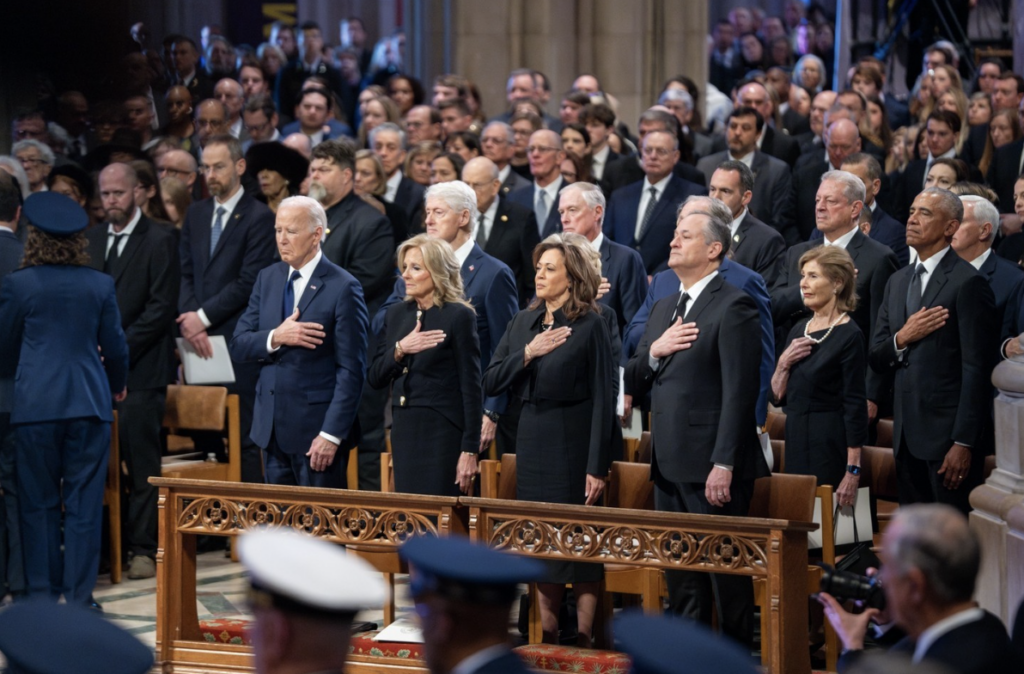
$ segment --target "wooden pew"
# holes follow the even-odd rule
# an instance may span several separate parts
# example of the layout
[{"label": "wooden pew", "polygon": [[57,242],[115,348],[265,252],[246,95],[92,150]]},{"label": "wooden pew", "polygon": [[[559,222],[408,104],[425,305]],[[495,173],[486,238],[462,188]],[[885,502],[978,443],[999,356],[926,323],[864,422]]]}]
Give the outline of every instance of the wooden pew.
[{"label": "wooden pew", "polygon": [[[427,533],[442,535],[467,532],[466,509],[459,507],[457,498],[212,481],[151,478],[151,482],[159,487],[159,548],[157,556],[157,614],[156,656],[166,672],[237,674],[254,670],[252,651],[248,646],[203,641],[199,627],[196,587],[196,537],[202,535],[233,537],[258,526],[287,526],[336,543],[392,551],[412,535]],[[369,658],[352,655],[350,671],[413,671],[423,671],[423,662],[394,658]]]}]

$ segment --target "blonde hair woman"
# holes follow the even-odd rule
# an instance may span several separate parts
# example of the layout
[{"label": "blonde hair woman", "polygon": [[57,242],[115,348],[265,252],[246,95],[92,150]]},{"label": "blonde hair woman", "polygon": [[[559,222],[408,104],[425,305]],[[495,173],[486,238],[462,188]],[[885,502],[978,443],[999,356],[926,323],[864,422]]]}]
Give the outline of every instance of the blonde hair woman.
[{"label": "blonde hair woman", "polygon": [[459,263],[450,246],[442,240],[419,234],[398,247],[397,259],[406,293],[403,301],[392,305],[386,312],[382,336],[367,379],[375,389],[391,387],[393,420],[391,440],[396,490],[400,492],[446,496],[471,493],[480,441],[483,406],[480,364],[480,350],[475,312],[464,297]]}]

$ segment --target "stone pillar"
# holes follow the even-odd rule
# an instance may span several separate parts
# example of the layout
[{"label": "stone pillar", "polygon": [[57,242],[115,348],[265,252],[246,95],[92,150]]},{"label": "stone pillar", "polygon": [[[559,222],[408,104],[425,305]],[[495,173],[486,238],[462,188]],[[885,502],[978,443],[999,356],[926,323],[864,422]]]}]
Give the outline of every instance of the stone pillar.
[{"label": "stone pillar", "polygon": [[980,537],[982,551],[982,568],[979,577],[976,597],[981,606],[999,617],[1010,627],[1024,591],[1024,363],[1003,360],[994,370],[991,381],[1000,391],[995,403],[996,468],[986,482],[972,492],[970,499],[973,510],[970,516],[971,529]]}]

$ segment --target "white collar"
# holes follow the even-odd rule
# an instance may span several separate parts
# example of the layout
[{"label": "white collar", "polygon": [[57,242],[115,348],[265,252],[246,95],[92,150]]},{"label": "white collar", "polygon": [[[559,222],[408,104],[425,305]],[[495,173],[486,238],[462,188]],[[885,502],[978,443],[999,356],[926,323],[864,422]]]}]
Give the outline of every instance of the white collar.
[{"label": "white collar", "polygon": [[913,661],[915,664],[921,661],[931,647],[939,638],[952,631],[967,624],[980,620],[984,617],[984,611],[980,608],[972,607],[952,615],[932,625],[921,634],[917,640],[913,657]]},{"label": "white collar", "polygon": [[[493,231],[495,218],[499,200],[500,199],[496,196],[493,200],[490,206],[483,214],[486,223],[490,223],[490,227],[487,231],[488,237]],[[475,241],[478,235],[481,224],[478,217],[478,219],[472,223],[471,239]]]},{"label": "white collar", "polygon": [[736,236],[739,227],[741,222],[746,216],[748,212],[747,207],[744,207],[740,214],[731,221],[730,226],[731,236]]},{"label": "white collar", "polygon": [[229,127],[229,134],[235,138],[239,138],[243,130],[243,120],[241,116]]},{"label": "white collar", "polygon": [[227,212],[226,215],[230,215],[237,206],[238,203],[244,194],[244,189],[240,184],[238,189],[230,198],[223,202],[221,202],[215,197],[213,198],[214,206],[214,214],[217,207],[221,207],[225,208]]},{"label": "white collar", "polygon": [[597,152],[592,154],[592,162],[600,164],[605,164],[610,153],[610,147],[606,143],[603,148]]},{"label": "white collar", "polygon": [[124,228],[119,232],[115,232],[113,224],[108,224],[108,235],[125,235],[130,236],[141,218],[142,212],[140,208],[136,207],[132,218]]},{"label": "white collar", "polygon": [[684,288],[680,281],[680,294],[687,293],[690,298],[687,309],[693,306],[699,296],[711,281],[714,278],[719,274],[717,269],[703,277],[689,288]]},{"label": "white collar", "polygon": [[836,246],[844,249],[845,250],[856,234],[859,230],[858,226],[853,226],[850,231],[842,235],[833,241],[828,238],[827,235],[823,238],[828,245]]},{"label": "white collar", "polygon": [[973,260],[970,261],[970,264],[976,269],[980,271],[981,268],[987,260],[992,253],[991,248],[987,248],[984,252]]},{"label": "white collar", "polygon": [[941,261],[950,250],[950,246],[948,244],[947,246],[926,260],[922,261],[918,258],[919,263],[924,265],[926,274],[930,275],[936,268]]},{"label": "white collar", "polygon": [[10,234],[15,234],[15,233],[14,229],[6,225],[2,224],[0,224],[0,231],[6,231],[12,233]]},{"label": "white collar", "polygon": [[506,163],[505,167],[499,169],[499,180],[503,185],[511,171],[511,165]]},{"label": "white collar", "polygon": [[403,173],[401,169],[398,169],[386,182],[386,194],[391,194],[391,201],[393,201],[400,183],[403,177]]},{"label": "white collar", "polygon": [[475,242],[474,238],[471,236],[459,249],[452,249],[459,263],[460,268],[464,265],[473,249]]},{"label": "white collar", "polygon": [[557,178],[543,188],[534,180],[534,188],[545,192],[549,198],[549,204],[555,204],[557,208],[557,198],[559,190],[563,185],[563,180],[559,177],[555,177]]},{"label": "white collar", "polygon": [[930,166],[936,159],[947,158],[956,158],[956,147],[954,146],[949,150],[938,157],[933,156],[929,150],[929,153],[927,163]]},{"label": "white collar", "polygon": [[603,233],[600,229],[597,236],[593,241],[589,242],[592,248],[596,251],[600,252],[601,246],[603,243],[604,238]]},{"label": "white collar", "polygon": [[748,167],[752,167],[752,163],[756,150],[741,157],[734,157],[729,150],[728,156],[730,160],[738,161],[748,166]]},{"label": "white collar", "polygon": [[[308,282],[312,275],[316,267],[320,262],[323,256],[322,249],[319,249],[312,259],[300,268],[298,270],[303,281]],[[289,266],[289,278],[292,272],[294,268]]]},{"label": "white collar", "polygon": [[667,176],[656,183],[652,185],[646,175],[643,182],[643,193],[646,194],[652,186],[656,188],[659,198],[663,195],[668,183],[671,179],[673,174],[670,171]]},{"label": "white collar", "polygon": [[765,119],[761,134],[759,136],[756,142],[757,149],[760,150],[769,127],[768,121],[769,120]]}]

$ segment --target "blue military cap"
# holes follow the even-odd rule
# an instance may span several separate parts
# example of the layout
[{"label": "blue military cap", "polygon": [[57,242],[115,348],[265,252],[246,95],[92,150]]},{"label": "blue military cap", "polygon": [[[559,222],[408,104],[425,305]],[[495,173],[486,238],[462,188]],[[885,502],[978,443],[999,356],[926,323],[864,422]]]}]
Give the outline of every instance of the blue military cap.
[{"label": "blue military cap", "polygon": [[30,601],[16,604],[0,612],[0,650],[5,656],[10,674],[142,674],[152,667],[154,660],[153,651],[129,633],[88,609],[78,606],[37,601]]},{"label": "blue military cap", "polygon": [[387,599],[387,588],[380,573],[364,560],[352,554],[348,554],[340,546],[290,529],[278,528],[249,531],[239,539],[239,553],[241,561],[249,573],[250,586],[250,602],[255,606],[278,609],[302,614],[339,619],[349,619],[360,610],[381,607]]},{"label": "blue military cap", "polygon": [[69,197],[55,192],[48,191],[33,193],[25,200],[23,212],[29,223],[42,231],[52,235],[63,236],[74,234],[83,230],[88,226],[89,220],[87,213]]},{"label": "blue military cap", "polygon": [[718,674],[756,674],[757,670],[750,655],[736,644],[714,633],[704,626],[689,620],[658,616],[649,616],[633,610],[620,615],[614,622],[614,634],[618,649],[630,656],[633,664],[632,670],[634,674],[704,674],[709,671]]},{"label": "blue military cap", "polygon": [[453,600],[484,604],[507,603],[515,598],[518,583],[540,580],[545,572],[544,564],[525,557],[498,551],[459,536],[442,537],[420,536],[409,540],[399,550],[400,557],[410,563],[410,591],[415,598],[427,593],[436,593]]}]

